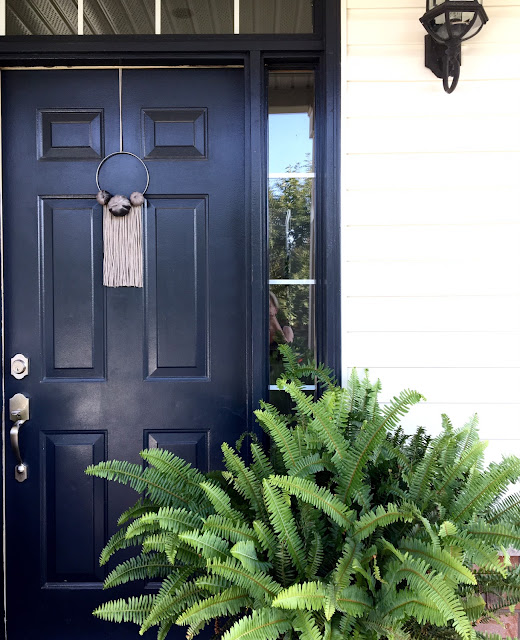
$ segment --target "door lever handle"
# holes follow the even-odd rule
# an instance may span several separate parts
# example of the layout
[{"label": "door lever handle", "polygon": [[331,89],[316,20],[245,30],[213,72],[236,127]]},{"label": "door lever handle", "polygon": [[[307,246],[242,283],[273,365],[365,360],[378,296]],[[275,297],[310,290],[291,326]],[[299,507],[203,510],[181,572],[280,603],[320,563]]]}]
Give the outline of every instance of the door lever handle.
[{"label": "door lever handle", "polygon": [[11,446],[17,462],[15,469],[15,478],[18,482],[22,482],[26,480],[28,475],[28,467],[23,461],[21,456],[19,444],[19,431],[21,427],[29,418],[29,399],[20,393],[13,396],[10,400],[10,417],[14,424],[10,430],[10,438]]}]

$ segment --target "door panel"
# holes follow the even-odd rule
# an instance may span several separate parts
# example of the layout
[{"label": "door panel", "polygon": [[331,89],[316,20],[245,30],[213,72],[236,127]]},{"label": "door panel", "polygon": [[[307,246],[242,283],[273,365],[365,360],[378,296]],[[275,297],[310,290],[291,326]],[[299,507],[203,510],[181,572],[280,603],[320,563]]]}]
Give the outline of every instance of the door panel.
[{"label": "door panel", "polygon": [[[129,488],[84,476],[83,469],[89,464],[113,458],[139,462],[142,447],[163,447],[206,470],[221,466],[221,442],[235,440],[245,429],[247,339],[245,318],[248,280],[244,210],[244,92],[242,70],[236,69],[123,70],[122,114],[124,149],[145,159],[151,177],[143,213],[144,289],[102,287],[102,212],[95,200],[96,168],[103,157],[119,149],[118,70],[85,71],[3,72],[5,323],[6,359],[19,352],[30,358],[30,375],[18,381],[5,371],[6,397],[22,392],[30,398],[30,419],[20,430],[21,455],[30,467],[27,482],[14,481],[14,455],[6,451],[7,618],[9,639],[46,638],[134,638],[138,630],[132,625],[113,625],[95,620],[90,613],[103,600],[139,593],[139,586],[101,592],[105,569],[98,566],[99,553],[107,537],[113,533],[118,515],[137,498]],[[144,187],[142,171],[125,156],[107,161],[99,180],[102,188],[127,195]]]}]

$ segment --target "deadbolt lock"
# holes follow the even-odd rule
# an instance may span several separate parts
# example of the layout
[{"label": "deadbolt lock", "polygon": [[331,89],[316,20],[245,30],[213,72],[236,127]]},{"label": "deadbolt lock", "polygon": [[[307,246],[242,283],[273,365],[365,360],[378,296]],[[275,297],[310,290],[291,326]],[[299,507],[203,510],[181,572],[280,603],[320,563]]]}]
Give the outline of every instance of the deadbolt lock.
[{"label": "deadbolt lock", "polygon": [[29,361],[27,357],[22,354],[17,354],[11,358],[11,374],[17,379],[22,379],[29,374]]}]

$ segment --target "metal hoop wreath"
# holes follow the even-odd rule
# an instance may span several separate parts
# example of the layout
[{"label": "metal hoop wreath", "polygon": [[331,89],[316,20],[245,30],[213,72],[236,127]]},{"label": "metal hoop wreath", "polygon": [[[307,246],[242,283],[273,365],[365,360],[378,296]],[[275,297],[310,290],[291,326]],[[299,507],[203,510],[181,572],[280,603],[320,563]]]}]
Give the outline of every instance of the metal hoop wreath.
[{"label": "metal hoop wreath", "polygon": [[145,189],[141,192],[144,196],[148,188],[150,180],[150,176],[149,171],[146,165],[142,159],[138,156],[130,152],[124,151],[116,151],[106,156],[102,159],[97,168],[96,173],[96,183],[98,190],[102,190],[99,183],[99,176],[100,170],[104,163],[110,158],[116,155],[129,155],[135,158],[140,161],[144,168],[146,172],[147,178]]}]

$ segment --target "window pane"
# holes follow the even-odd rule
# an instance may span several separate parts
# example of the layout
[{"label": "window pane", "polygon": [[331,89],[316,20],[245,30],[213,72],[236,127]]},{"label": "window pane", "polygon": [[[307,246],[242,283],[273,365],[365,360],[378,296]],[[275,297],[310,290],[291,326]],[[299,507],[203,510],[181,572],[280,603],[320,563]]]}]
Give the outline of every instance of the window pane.
[{"label": "window pane", "polygon": [[240,0],[240,33],[263,33],[267,34],[280,33],[313,33],[313,0]]},{"label": "window pane", "polygon": [[277,345],[286,343],[290,345],[298,356],[304,361],[315,358],[315,330],[314,323],[315,285],[271,285],[269,299],[270,343],[270,383],[274,384],[283,370],[283,364]]},{"label": "window pane", "polygon": [[155,0],[108,0],[84,0],[84,31],[85,35],[124,34],[155,34]]},{"label": "window pane", "polygon": [[313,171],[314,161],[313,145],[314,139],[314,74],[310,72],[270,72],[269,77],[269,173],[278,173],[290,171],[296,171],[300,172]]},{"label": "window pane", "polygon": [[289,178],[269,179],[268,207],[269,222],[270,279],[309,279],[314,278],[314,223],[313,196],[314,178]]},{"label": "window pane", "polygon": [[7,0],[6,7],[6,35],[68,35],[77,34],[77,0]]},{"label": "window pane", "polygon": [[166,34],[233,34],[233,0],[208,0],[203,2],[199,0],[162,0],[162,16],[161,33]]}]

